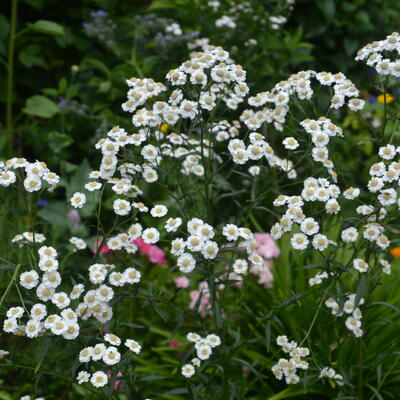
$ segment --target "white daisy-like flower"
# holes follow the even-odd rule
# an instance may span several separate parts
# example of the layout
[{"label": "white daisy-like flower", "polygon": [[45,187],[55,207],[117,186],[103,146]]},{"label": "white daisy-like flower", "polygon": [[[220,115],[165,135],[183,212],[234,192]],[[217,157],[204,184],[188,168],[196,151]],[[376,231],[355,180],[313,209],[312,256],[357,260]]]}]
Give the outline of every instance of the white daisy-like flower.
[{"label": "white daisy-like flower", "polygon": [[177,260],[177,264],[181,272],[189,273],[193,271],[195,267],[196,263],[195,259],[192,255],[188,253],[183,253],[185,254],[180,255]]},{"label": "white daisy-like flower", "polygon": [[144,242],[148,244],[153,244],[158,242],[159,240],[160,234],[157,229],[153,228],[148,228],[144,230],[142,236]]},{"label": "white daisy-like flower", "polygon": [[89,381],[91,374],[86,371],[80,371],[77,376],[77,380],[79,384],[87,383]]},{"label": "white daisy-like flower", "polygon": [[86,195],[83,193],[79,192],[75,192],[71,198],[70,201],[72,207],[77,208],[82,208],[83,206],[86,202]]},{"label": "white daisy-like flower", "polygon": [[293,150],[294,150],[299,147],[299,143],[298,142],[295,138],[291,137],[286,137],[282,142],[282,143],[286,149]]},{"label": "white daisy-like flower", "polygon": [[93,386],[99,388],[99,387],[103,387],[108,383],[108,379],[107,375],[103,372],[101,371],[97,371],[91,376],[90,381]]},{"label": "white daisy-like flower", "polygon": [[150,210],[150,214],[154,217],[160,218],[166,215],[168,211],[168,208],[164,205],[156,205]]},{"label": "white daisy-like flower", "polygon": [[192,377],[195,373],[195,369],[192,364],[186,364],[181,368],[181,372],[184,377],[188,378]]},{"label": "white daisy-like flower", "polygon": [[136,341],[132,339],[127,339],[124,343],[126,347],[127,347],[133,352],[136,354],[140,354],[141,350],[141,345]]},{"label": "white daisy-like flower", "polygon": [[369,266],[364,260],[360,258],[357,258],[353,260],[353,264],[354,268],[358,270],[358,271],[362,273],[367,271],[369,267]]}]

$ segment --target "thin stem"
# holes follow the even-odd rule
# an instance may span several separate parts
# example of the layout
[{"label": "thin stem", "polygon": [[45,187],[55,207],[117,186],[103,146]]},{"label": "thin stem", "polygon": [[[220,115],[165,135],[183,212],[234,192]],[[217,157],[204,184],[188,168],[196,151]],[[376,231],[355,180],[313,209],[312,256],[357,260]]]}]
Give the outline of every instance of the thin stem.
[{"label": "thin stem", "polygon": [[17,14],[17,10],[18,0],[12,0],[11,5],[10,30],[8,47],[7,62],[7,71],[6,94],[6,130],[7,142],[6,149],[10,157],[12,155],[13,141],[13,91],[14,69],[14,57],[15,37]]},{"label": "thin stem", "polygon": [[19,263],[16,267],[13,275],[10,282],[9,283],[0,300],[0,309],[8,293],[16,280],[17,277],[21,266]]}]

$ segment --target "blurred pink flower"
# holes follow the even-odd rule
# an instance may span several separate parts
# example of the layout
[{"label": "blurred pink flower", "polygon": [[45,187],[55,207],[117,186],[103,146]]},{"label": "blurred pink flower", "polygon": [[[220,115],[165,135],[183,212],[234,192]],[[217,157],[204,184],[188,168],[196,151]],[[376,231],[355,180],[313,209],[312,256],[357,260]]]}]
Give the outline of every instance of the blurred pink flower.
[{"label": "blurred pink flower", "polygon": [[73,231],[79,228],[81,220],[78,210],[73,210],[69,211],[67,215],[72,224]]},{"label": "blurred pink flower", "polygon": [[[123,382],[119,379],[117,378],[114,383],[114,391],[118,391],[119,389],[123,387]],[[122,377],[123,375],[124,374],[120,371],[119,371],[116,376],[118,377]],[[112,378],[112,376],[111,372],[108,372],[108,377],[111,381]]]},{"label": "blurred pink flower", "polygon": [[[167,265],[167,260],[166,260],[164,251],[156,245],[148,244],[145,243],[141,237],[136,239],[131,242],[138,246],[139,252],[141,254],[146,254],[149,258],[152,263],[162,265]],[[103,244],[109,239],[100,239],[93,247],[91,252],[96,253],[99,248],[101,248],[99,254],[106,254],[111,252],[107,244]]]},{"label": "blurred pink flower", "polygon": [[95,255],[100,247],[101,249],[99,253],[100,254],[106,254],[110,252],[112,252],[111,251],[105,243],[108,240],[103,238],[99,240],[98,240],[92,248],[92,251]]},{"label": "blurred pink flower", "polygon": [[277,258],[280,254],[280,249],[270,235],[265,233],[254,233],[254,237],[256,241],[257,245],[257,251],[264,259]]},{"label": "blurred pink flower", "polygon": [[273,276],[271,272],[271,265],[268,261],[264,260],[264,265],[262,266],[254,266],[256,265],[251,266],[250,271],[253,274],[258,276],[258,283],[263,285],[266,288],[272,288]]},{"label": "blurred pink flower", "polygon": [[169,346],[172,347],[176,348],[181,346],[182,342],[175,340],[169,342]]},{"label": "blurred pink flower", "polygon": [[156,245],[150,244],[145,243],[142,238],[138,238],[134,240],[131,242],[135,244],[138,246],[140,254],[146,254],[150,257],[149,258],[152,263],[161,265],[165,265],[167,264],[167,260],[166,260],[164,251]]},{"label": "blurred pink flower", "polygon": [[[203,318],[206,315],[207,311],[211,309],[210,299],[210,295],[208,286],[207,282],[201,282],[199,285],[199,290],[195,290],[190,292],[190,296],[191,300],[189,307],[190,309],[194,309],[197,305],[198,311]],[[198,299],[201,298],[200,300]]]},{"label": "blurred pink flower", "polygon": [[174,281],[177,288],[187,288],[189,285],[189,279],[185,276],[180,276],[182,277],[175,278]]}]

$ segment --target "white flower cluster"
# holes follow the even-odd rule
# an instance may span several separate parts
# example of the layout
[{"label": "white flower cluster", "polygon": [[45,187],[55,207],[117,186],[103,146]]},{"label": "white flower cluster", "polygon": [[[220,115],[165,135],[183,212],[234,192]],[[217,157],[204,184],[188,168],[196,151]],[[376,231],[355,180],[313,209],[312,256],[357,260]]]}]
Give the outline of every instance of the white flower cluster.
[{"label": "white flower cluster", "polygon": [[73,245],[74,246],[76,250],[83,250],[87,248],[87,246],[86,242],[82,239],[74,236],[69,239],[69,243]]},{"label": "white flower cluster", "polygon": [[320,233],[320,225],[313,217],[306,217],[303,211],[303,206],[308,202],[320,202],[325,203],[325,210],[327,214],[337,214],[340,210],[340,205],[336,200],[341,192],[338,186],[330,183],[327,179],[323,178],[318,179],[310,177],[304,181],[301,196],[291,196],[279,195],[274,201],[274,207],[286,206],[286,211],[278,223],[274,224],[271,230],[271,236],[275,239],[281,238],[285,232],[290,232],[297,225],[300,229],[301,233],[296,233],[292,235],[291,242],[292,247],[297,250],[305,250],[311,242],[312,246],[319,251],[323,251],[331,244],[336,244],[329,240],[326,236]]},{"label": "white flower cluster", "polygon": [[45,163],[37,161],[33,163],[28,162],[25,158],[16,158],[16,157],[0,163],[0,186],[7,187],[16,182],[17,178],[17,173],[19,169],[23,170],[25,176],[23,183],[24,189],[28,192],[36,192],[46,187],[49,192],[53,191],[59,182],[60,178],[58,175],[50,171]]},{"label": "white flower cluster", "polygon": [[[293,168],[293,164],[290,160],[282,159],[276,156],[272,148],[263,135],[257,132],[252,132],[248,135],[250,143],[247,147],[243,140],[239,139],[232,139],[229,141],[228,148],[234,163],[239,165],[243,165],[250,161],[257,162],[264,158],[268,161],[269,166],[273,167],[275,166],[280,168],[287,173],[288,179],[293,179],[297,176],[296,172]],[[259,166],[253,165],[255,166],[250,167],[249,171],[251,175],[258,175],[260,170]]]},{"label": "white flower cluster", "polygon": [[300,378],[296,371],[299,369],[304,370],[308,369],[309,365],[307,361],[303,360],[303,358],[309,356],[310,352],[307,347],[299,347],[297,343],[294,341],[289,342],[287,337],[283,335],[278,336],[276,342],[282,349],[286,353],[290,355],[290,359],[283,358],[279,359],[278,363],[274,365],[271,369],[276,379],[280,380],[284,377],[287,384],[296,384],[299,382]]},{"label": "white flower cluster", "polygon": [[9,352],[5,350],[1,349],[0,350],[0,359],[2,359],[6,357],[8,354],[9,356]]},{"label": "white flower cluster", "polygon": [[[187,229],[188,235],[185,239],[181,237],[175,238],[171,243],[171,254],[178,256],[177,263],[180,270],[185,273],[190,273],[195,269],[196,263],[195,253],[200,253],[204,259],[208,260],[213,259],[218,255],[219,247],[217,243],[212,240],[216,234],[213,227],[198,218],[193,218],[187,222]],[[248,228],[239,227],[233,224],[228,224],[223,227],[222,233],[228,242],[235,242],[241,239],[245,239],[241,244],[247,253],[248,259],[236,259],[233,263],[233,271],[237,274],[246,274],[248,267],[248,262],[255,266],[263,266],[264,260],[262,256],[257,253],[256,249],[257,245],[253,235]]]},{"label": "white flower cluster", "polygon": [[[83,348],[79,354],[79,361],[86,364],[90,362],[91,360],[97,362],[101,361],[108,366],[112,366],[118,364],[121,360],[121,354],[118,349],[122,342],[122,341],[116,334],[107,333],[104,337],[105,341],[112,345],[107,347],[104,343],[98,343],[93,346]],[[102,371],[97,371],[91,375],[88,371],[79,371],[77,378],[79,385],[89,381],[95,387],[104,387],[108,382],[108,375]],[[140,354],[141,350],[141,345],[136,341],[132,339],[128,339],[123,343],[129,350],[136,354]]]},{"label": "white flower cluster", "polygon": [[[3,327],[4,332],[35,338],[48,330],[55,335],[60,335],[69,340],[75,339],[79,334],[79,329],[78,319],[87,320],[92,317],[103,323],[109,321],[113,316],[112,308],[109,304],[114,296],[114,290],[104,283],[107,277],[111,286],[119,287],[129,284],[134,284],[140,281],[141,273],[131,266],[122,272],[114,271],[115,266],[110,264],[94,264],[89,267],[89,278],[91,283],[98,286],[85,292],[83,284],[76,284],[68,296],[64,291],[55,291],[62,284],[62,279],[58,270],[59,264],[57,258],[57,252],[55,248],[46,246],[41,246],[38,251],[39,258],[38,267],[43,274],[41,278],[36,270],[31,270],[21,273],[19,277],[20,285],[29,290],[36,288],[36,296],[44,303],[38,303],[33,305],[29,314],[29,320],[24,324],[19,322],[25,311],[22,307],[11,307],[7,313],[7,318],[4,322]],[[57,309],[61,310],[60,314],[53,314],[47,315],[48,311],[45,302],[51,302]],[[71,301],[78,299],[83,294],[83,302],[79,303],[74,309],[69,308]]]},{"label": "white flower cluster", "polygon": [[390,75],[396,78],[400,78],[400,60],[399,56],[400,52],[400,36],[398,32],[394,32],[387,36],[386,39],[369,43],[360,50],[357,53],[355,60],[360,61],[358,60],[366,61],[367,65],[374,68],[378,74],[385,75]]},{"label": "white flower cluster", "polygon": [[271,28],[274,30],[278,30],[281,26],[287,22],[287,18],[283,16],[279,15],[277,16],[273,16],[269,17],[269,21],[271,22]]},{"label": "white flower cluster", "polygon": [[46,400],[42,397],[36,398],[33,399],[30,395],[26,395],[24,396],[23,396],[19,399],[22,400]]},{"label": "white flower cluster", "polygon": [[209,359],[212,354],[214,348],[218,347],[221,343],[220,337],[214,334],[209,334],[203,338],[196,333],[191,332],[187,334],[187,340],[194,343],[196,351],[197,357],[192,359],[190,364],[185,364],[181,369],[181,374],[187,378],[192,377],[195,373],[195,367],[200,367],[202,361]]},{"label": "white flower cluster", "polygon": [[175,36],[181,36],[183,33],[181,26],[176,22],[173,22],[165,28],[165,32],[168,33],[169,33]]},{"label": "white flower cluster", "polygon": [[21,234],[18,234],[12,238],[11,243],[15,243],[19,244],[20,247],[30,243],[42,243],[46,241],[46,237],[42,234],[34,232],[25,232]]},{"label": "white flower cluster", "polygon": [[342,129],[331,122],[331,120],[324,117],[322,117],[317,120],[313,120],[307,119],[302,121],[300,124],[311,137],[312,147],[312,151],[311,155],[314,161],[322,163],[327,169],[329,174],[334,181],[336,181],[336,174],[333,169],[334,164],[329,158],[329,152],[327,146],[329,144],[330,138],[336,136],[343,137]]},{"label": "white flower cluster", "polygon": [[344,384],[342,375],[337,373],[333,368],[328,367],[324,367],[320,372],[319,378],[323,378],[326,377],[332,380],[334,380],[337,385],[341,386]]},{"label": "white flower cluster", "polygon": [[[301,100],[310,100],[314,93],[312,86],[313,79],[317,80],[321,85],[332,87],[333,91],[333,95],[331,98],[331,108],[338,109],[345,105],[346,98],[351,99],[359,95],[359,91],[351,81],[342,73],[333,74],[326,72],[319,73],[309,70],[307,71],[301,71],[296,74],[290,76],[287,80],[279,82],[271,91],[262,92],[248,99],[248,104],[253,107],[262,109],[256,112],[250,109],[244,111],[241,116],[241,121],[251,130],[257,130],[265,123],[269,124],[273,123],[276,130],[282,131],[289,111],[289,103],[291,96],[295,96]],[[263,107],[268,103],[272,104],[274,108]],[[349,100],[349,105],[353,106],[354,101]],[[360,99],[360,103],[356,102],[358,104],[364,104]]]},{"label": "white flower cluster", "polygon": [[[348,294],[342,310],[336,300],[332,298],[330,298],[325,301],[325,305],[331,310],[332,315],[339,316],[346,314],[352,314],[346,319],[345,323],[346,327],[357,337],[361,337],[364,332],[361,328],[362,320],[362,315],[361,311],[359,307],[355,307],[356,294]],[[359,298],[358,306],[364,304],[365,300],[363,298]]]},{"label": "white flower cluster", "polygon": [[219,18],[215,21],[215,25],[217,28],[226,27],[231,29],[235,29],[236,27],[236,23],[232,17],[225,15]]}]

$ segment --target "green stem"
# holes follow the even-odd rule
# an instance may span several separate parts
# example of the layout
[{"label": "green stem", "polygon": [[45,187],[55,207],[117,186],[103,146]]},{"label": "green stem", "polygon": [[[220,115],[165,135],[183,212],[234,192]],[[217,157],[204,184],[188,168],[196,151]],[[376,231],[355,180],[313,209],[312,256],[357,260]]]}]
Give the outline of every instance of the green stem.
[{"label": "green stem", "polygon": [[18,0],[11,0],[10,32],[9,37],[7,60],[7,72],[6,95],[6,137],[7,135],[6,149],[8,156],[12,156],[13,140],[13,91],[14,69],[14,57],[15,37],[17,14],[17,8]]},{"label": "green stem", "polygon": [[0,300],[0,309],[9,291],[13,285],[16,280],[18,274],[21,266],[20,264],[16,266],[15,270],[10,282],[9,283]]}]

